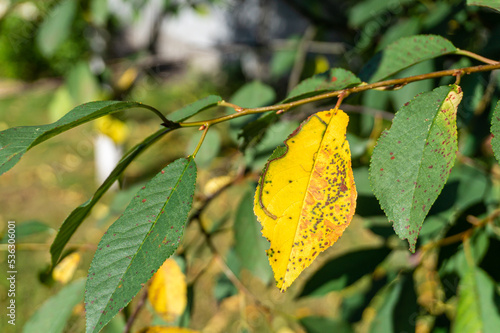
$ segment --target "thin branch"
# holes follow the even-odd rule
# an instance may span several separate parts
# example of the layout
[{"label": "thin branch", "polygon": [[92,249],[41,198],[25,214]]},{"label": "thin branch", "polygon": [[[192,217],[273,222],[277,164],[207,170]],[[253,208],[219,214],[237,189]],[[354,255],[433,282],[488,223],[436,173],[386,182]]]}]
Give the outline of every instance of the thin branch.
[{"label": "thin branch", "polygon": [[124,333],[129,333],[135,320],[137,319],[139,313],[142,309],[146,302],[146,300],[148,296],[148,286],[149,288],[148,284],[145,288],[144,292],[139,301],[131,316],[129,317],[125,327],[124,329]]},{"label": "thin branch", "polygon": [[[285,112],[294,107],[321,100],[335,97],[342,93],[357,93],[372,89],[383,87],[399,86],[400,85],[423,80],[448,76],[457,76],[457,71],[461,71],[465,75],[478,72],[493,71],[491,70],[500,69],[500,62],[494,63],[496,64],[475,66],[458,69],[452,69],[417,75],[404,78],[392,79],[369,84],[365,83],[354,87],[322,94],[288,103],[274,105],[265,107],[244,109],[240,107],[237,108],[242,111],[236,113],[209,120],[193,122],[184,122],[177,124],[181,127],[196,127],[208,124],[212,125],[218,123],[226,121],[251,114],[263,113],[265,112],[283,110]],[[227,102],[222,101],[218,104],[227,106]]]},{"label": "thin branch", "polygon": [[457,51],[456,50],[455,54],[460,55],[468,56],[469,57],[477,60],[487,64],[497,64],[498,62],[499,61],[489,59],[474,53],[466,50],[461,50],[461,49]]}]

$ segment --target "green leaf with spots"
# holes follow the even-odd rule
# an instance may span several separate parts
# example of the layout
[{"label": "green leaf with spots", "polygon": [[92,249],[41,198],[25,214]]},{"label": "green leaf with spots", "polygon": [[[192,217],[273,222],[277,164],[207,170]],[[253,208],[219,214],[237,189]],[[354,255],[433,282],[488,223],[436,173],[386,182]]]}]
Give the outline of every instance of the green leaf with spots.
[{"label": "green leaf with spots", "polygon": [[408,239],[410,250],[414,252],[416,243],[423,221],[445,184],[455,160],[457,145],[456,112],[462,97],[462,92],[460,87],[452,85],[439,87],[430,92],[419,95],[400,109],[395,116],[391,129],[383,132],[372,155],[370,170],[370,181],[373,190],[388,218],[393,224],[396,234],[402,239]]},{"label": "green leaf with spots", "polygon": [[80,105],[72,110],[59,120],[51,124],[36,126],[24,126],[11,128],[0,132],[0,175],[4,173],[10,169],[18,162],[25,152],[37,145],[65,131],[103,116],[132,108],[143,108],[148,109],[157,113],[158,111],[152,107],[141,103],[135,102],[107,101],[97,101]]},{"label": "green leaf with spots", "polygon": [[89,200],[74,209],[64,221],[59,230],[58,233],[51,246],[50,251],[52,258],[52,265],[54,268],[61,256],[63,250],[67,243],[86,217],[87,217],[95,205],[107,191],[120,177],[129,164],[139,155],[166,134],[172,130],[168,128],[162,128],[129,150],[121,159],[114,169]]},{"label": "green leaf with spots", "polygon": [[467,0],[467,5],[470,6],[481,6],[490,8],[500,12],[500,0]]},{"label": "green leaf with spots", "polygon": [[494,154],[498,162],[499,160],[500,162],[500,102],[498,102],[497,105],[494,110],[491,121],[491,132],[493,136],[491,143]]},{"label": "green leaf with spots", "polygon": [[447,54],[459,51],[451,42],[441,36],[433,35],[416,35],[402,38],[397,41],[390,44],[382,51],[378,53],[364,66],[359,75],[364,82],[377,82],[395,74],[402,70],[420,62],[438,57]]},{"label": "green leaf with spots", "polygon": [[192,158],[182,158],[175,161],[165,168],[143,187],[132,200],[124,213],[107,231],[100,241],[89,271],[87,280],[85,302],[87,318],[87,332],[98,332],[124,307],[125,307],[159,268],[167,258],[171,256],[180,244],[184,229],[192,203],[196,180],[196,165]]},{"label": "green leaf with spots", "polygon": [[362,83],[358,77],[351,72],[342,68],[332,68],[330,71],[315,75],[302,81],[295,87],[291,91],[282,103],[287,103],[308,97],[316,96],[328,92],[340,90],[349,87],[356,86]]},{"label": "green leaf with spots", "polygon": [[468,273],[460,280],[459,291],[459,298],[457,306],[457,311],[452,328],[452,332],[461,333],[471,333],[475,332],[490,333],[498,332],[500,325],[500,315],[494,300],[497,296],[495,290],[495,283],[482,269],[475,267],[469,267]]}]

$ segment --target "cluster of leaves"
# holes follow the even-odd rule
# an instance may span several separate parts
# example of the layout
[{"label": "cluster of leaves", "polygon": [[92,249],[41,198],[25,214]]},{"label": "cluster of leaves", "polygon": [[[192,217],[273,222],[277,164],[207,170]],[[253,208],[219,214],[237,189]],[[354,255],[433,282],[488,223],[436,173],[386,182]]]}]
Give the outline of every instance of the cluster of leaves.
[{"label": "cluster of leaves", "polygon": [[[494,254],[500,242],[498,222],[499,185],[496,175],[498,164],[492,155],[479,159],[462,153],[457,129],[457,113],[467,87],[459,86],[461,76],[477,71],[489,71],[500,68],[499,63],[493,62],[489,66],[459,67],[433,77],[457,76],[455,84],[442,84],[407,101],[397,112],[389,130],[374,126],[370,139],[346,135],[347,116],[337,108],[311,116],[289,136],[285,148],[279,148],[271,155],[253,201],[254,184],[250,180],[236,212],[234,259],[227,257],[227,265],[240,276],[245,269],[268,284],[270,271],[262,255],[268,246],[260,236],[256,220],[251,213],[253,205],[270,243],[269,257],[279,288],[286,289],[307,265],[299,263],[308,258],[310,262],[324,249],[336,241],[352,218],[353,210],[335,209],[335,204],[350,202],[357,196],[357,214],[380,239],[371,246],[359,248],[329,260],[305,279],[295,295],[298,299],[319,298],[334,291],[342,294],[342,315],[334,319],[303,315],[299,323],[309,332],[331,329],[352,332],[351,322],[359,322],[364,308],[374,309],[370,319],[362,321],[366,331],[410,331],[416,328],[463,332],[494,332],[500,322],[498,296],[499,273]],[[414,35],[389,44],[360,71],[359,77],[344,69],[336,68],[302,81],[281,103],[268,107],[269,101],[249,98],[253,105],[237,100],[243,96],[269,96],[267,87],[257,82],[247,86],[228,103],[218,96],[204,98],[162,118],[162,128],[128,151],[92,198],[75,209],[63,223],[50,249],[54,268],[68,258],[61,256],[68,241],[98,201],[137,156],[167,134],[185,127],[201,127],[203,135],[193,155],[173,161],[137,192],[123,214],[106,232],[99,243],[86,280],[76,280],[46,303],[27,326],[28,331],[53,308],[65,304],[64,310],[52,324],[60,328],[70,315],[70,309],[82,299],[84,290],[88,332],[98,332],[131,301],[151,277],[155,276],[149,289],[151,302],[159,313],[169,313],[156,302],[157,284],[171,276],[179,276],[180,269],[168,260],[182,243],[184,231],[197,216],[189,214],[195,196],[198,150],[215,123],[230,120],[243,141],[251,168],[263,165],[255,162],[263,155],[267,157],[277,144],[268,133],[292,133],[278,115],[300,105],[337,96],[342,103],[349,94],[379,88],[391,89],[415,81],[431,78],[433,74],[382,81],[424,61],[447,55],[468,55],[481,61],[485,59],[461,50],[442,37],[429,35]],[[14,166],[26,151],[48,139],[80,124],[133,107],[157,111],[153,107],[133,102],[104,101],[82,104],[51,125],[10,128],[0,133],[0,174]],[[500,103],[490,95],[486,104],[491,105],[491,146],[496,157],[500,159]],[[233,107],[236,112],[202,122],[184,122],[189,118],[215,106]],[[217,227],[203,230],[207,242],[217,258],[217,249],[212,240],[217,231]],[[327,223],[325,209],[334,210],[341,230]],[[311,217],[301,219],[304,208],[320,222],[313,229]],[[389,220],[400,239],[408,241],[411,254],[400,240],[394,239]],[[335,200],[320,198],[327,187]],[[256,306],[267,311],[279,311],[260,304],[257,297]],[[232,282],[243,292],[248,289],[233,278]],[[371,156],[369,171],[361,162]],[[218,193],[237,184],[229,181]],[[335,168],[335,172],[318,172],[328,167]],[[305,245],[299,242],[307,238],[315,240]],[[383,213],[372,201],[377,198]],[[454,166],[457,153],[462,162]],[[315,197],[312,203],[306,200],[308,195]],[[288,279],[288,270],[297,270]],[[354,123],[362,119],[353,116]]]}]

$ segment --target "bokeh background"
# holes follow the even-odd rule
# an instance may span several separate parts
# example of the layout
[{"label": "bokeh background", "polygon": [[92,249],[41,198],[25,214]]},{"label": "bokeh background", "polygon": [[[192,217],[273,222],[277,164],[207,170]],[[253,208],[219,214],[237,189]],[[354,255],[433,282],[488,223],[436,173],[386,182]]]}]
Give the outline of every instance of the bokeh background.
[{"label": "bokeh background", "polygon": [[[76,0],[18,1],[0,0],[0,130],[18,126],[52,123],[77,105],[94,100],[132,100],[152,105],[165,114],[213,93],[244,107],[257,107],[279,102],[300,80],[338,66],[358,73],[363,64],[380,49],[399,38],[419,33],[439,34],[460,47],[494,59],[500,59],[500,22],[495,12],[477,7],[467,7],[465,1],[367,0],[348,1],[292,0]],[[342,292],[316,291],[316,298],[298,297],[310,277],[324,264],[345,253],[393,242],[399,244],[370,190],[366,171],[375,140],[398,108],[415,95],[449,81],[429,80],[412,84],[396,92],[370,91],[346,100],[344,109],[352,116],[348,135],[359,194],[358,214],[342,239],[315,262],[285,295],[274,288],[265,253],[252,251],[265,245],[245,244],[249,249],[238,248],[238,232],[233,225],[251,214],[252,192],[266,158],[308,114],[334,106],[335,101],[306,105],[286,115],[280,123],[274,125],[260,143],[242,151],[238,134],[247,120],[219,124],[211,130],[198,156],[197,206],[202,208],[198,223],[191,223],[176,259],[185,273],[189,288],[189,311],[175,318],[172,325],[185,325],[208,332],[322,332],[330,326],[343,331],[373,331],[373,297],[391,277],[412,264],[408,250],[394,251],[375,271],[375,266],[350,289],[336,288]],[[132,110],[75,128],[48,141],[28,152],[16,167],[0,177],[0,239],[5,234],[8,220],[17,221],[17,333],[47,298],[57,293],[68,281],[56,281],[45,272],[50,264],[49,247],[63,219],[91,196],[123,152],[159,128],[158,118],[142,110]],[[107,193],[69,243],[69,248],[80,257],[68,279],[84,278],[102,232],[120,215],[137,189],[173,159],[191,154],[200,136],[196,128],[173,132],[139,157],[126,171],[121,185]],[[482,201],[493,180],[469,159],[491,160],[487,126],[490,109],[498,99],[498,74],[483,73],[466,76],[462,82],[465,94],[459,114],[462,156],[455,179],[463,193],[442,201],[442,212],[458,205],[465,209]],[[445,57],[421,63],[397,75],[403,76],[475,64],[466,58]],[[155,324],[168,324],[148,303],[131,331]],[[63,332],[83,332],[85,323],[83,306],[76,307]],[[121,333],[126,321],[121,314],[104,331]],[[5,308],[7,284],[3,270],[0,274],[0,308]],[[258,262],[257,276],[240,267],[240,261]],[[232,274],[270,310],[266,312],[240,285],[230,278]],[[232,112],[221,108],[204,113],[198,120]],[[216,260],[205,238],[208,232],[217,249]],[[446,306],[437,315],[447,327]],[[480,192],[472,200],[466,190],[472,186]],[[12,330],[2,317],[0,331]],[[1,252],[0,263],[5,264],[6,256]],[[499,249],[498,239],[490,244]]]}]

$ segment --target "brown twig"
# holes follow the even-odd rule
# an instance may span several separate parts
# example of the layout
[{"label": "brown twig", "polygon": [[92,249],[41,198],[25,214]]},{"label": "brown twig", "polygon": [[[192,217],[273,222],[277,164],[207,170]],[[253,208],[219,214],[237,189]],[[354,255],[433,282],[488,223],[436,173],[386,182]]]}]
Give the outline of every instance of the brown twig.
[{"label": "brown twig", "polygon": [[135,320],[137,319],[139,313],[145,304],[148,296],[148,290],[149,284],[145,286],[143,295],[141,297],[137,304],[136,309],[135,307],[134,311],[128,319],[126,325],[124,329],[124,333],[129,333]]}]

